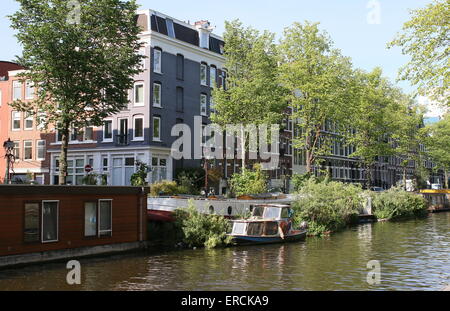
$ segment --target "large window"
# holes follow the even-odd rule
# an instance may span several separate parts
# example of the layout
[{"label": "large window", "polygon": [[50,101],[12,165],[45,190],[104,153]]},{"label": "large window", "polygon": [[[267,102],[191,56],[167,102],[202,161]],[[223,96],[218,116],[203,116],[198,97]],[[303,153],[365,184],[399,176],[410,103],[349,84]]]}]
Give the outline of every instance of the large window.
[{"label": "large window", "polygon": [[113,121],[111,120],[106,120],[104,121],[103,132],[103,141],[112,141],[113,139],[113,132],[112,127]]},{"label": "large window", "polygon": [[13,154],[16,160],[19,160],[20,156],[20,142],[18,141],[14,141],[14,145]]},{"label": "large window", "polygon": [[111,236],[112,234],[112,201],[110,200],[99,200],[99,236]]},{"label": "large window", "polygon": [[184,89],[181,87],[177,87],[176,90],[176,108],[177,112],[183,112],[184,108]]},{"label": "large window", "polygon": [[153,86],[153,106],[156,107],[161,107],[161,89],[162,91],[161,84],[159,83],[154,83]]},{"label": "large window", "polygon": [[152,157],[152,167],[151,178],[151,182],[154,183],[167,179],[167,159],[164,157],[153,156],[155,157]]},{"label": "large window", "polygon": [[136,83],[134,87],[134,105],[137,106],[144,106],[144,84],[142,83]]},{"label": "large window", "polygon": [[40,211],[39,203],[25,203],[24,218],[25,216],[24,223],[24,242],[28,243],[33,242],[39,242],[40,238],[40,222],[39,209]]},{"label": "large window", "polygon": [[42,242],[54,242],[58,241],[58,209],[59,201],[42,201],[42,213],[41,217],[42,221]]},{"label": "large window", "polygon": [[22,98],[22,83],[19,81],[13,81],[13,100],[21,100]]},{"label": "large window", "polygon": [[16,111],[13,111],[12,114],[12,130],[14,130],[16,131],[21,129],[21,113]]},{"label": "large window", "polygon": [[136,140],[144,140],[144,130],[143,126],[144,120],[143,116],[135,116],[134,119],[134,135],[133,139]]},{"label": "large window", "polygon": [[33,115],[29,113],[26,113],[26,118],[25,116],[24,124],[25,130],[33,130],[33,126],[34,120]]},{"label": "large window", "polygon": [[158,49],[154,49],[154,59],[153,57],[154,72],[158,73],[162,73],[162,51]]},{"label": "large window", "polygon": [[153,117],[153,140],[156,141],[161,141],[161,118],[159,117]]},{"label": "large window", "polygon": [[182,80],[184,79],[184,56],[180,54],[177,54],[177,79]]},{"label": "large window", "polygon": [[27,80],[26,82],[25,95],[25,99],[33,99],[34,97],[34,86],[30,80]]},{"label": "large window", "polygon": [[24,160],[32,160],[32,141],[24,141]]},{"label": "large window", "polygon": [[36,160],[45,160],[46,143],[45,140],[37,140],[36,145]]},{"label": "large window", "polygon": [[215,66],[211,66],[210,69],[210,87],[214,88],[215,87],[216,87],[217,68]]},{"label": "large window", "polygon": [[200,97],[200,114],[203,116],[207,116],[207,95],[205,94],[201,94]]},{"label": "large window", "polygon": [[203,63],[200,66],[200,79],[201,85],[207,86],[207,65]]}]

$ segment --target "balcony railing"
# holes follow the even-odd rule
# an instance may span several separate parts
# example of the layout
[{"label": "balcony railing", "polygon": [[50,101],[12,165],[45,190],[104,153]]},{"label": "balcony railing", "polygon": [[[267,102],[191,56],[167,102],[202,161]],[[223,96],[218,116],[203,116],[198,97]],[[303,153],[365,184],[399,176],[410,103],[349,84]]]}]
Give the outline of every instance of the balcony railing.
[{"label": "balcony railing", "polygon": [[130,135],[116,135],[116,145],[119,146],[125,146],[129,145],[129,138],[128,136]]}]

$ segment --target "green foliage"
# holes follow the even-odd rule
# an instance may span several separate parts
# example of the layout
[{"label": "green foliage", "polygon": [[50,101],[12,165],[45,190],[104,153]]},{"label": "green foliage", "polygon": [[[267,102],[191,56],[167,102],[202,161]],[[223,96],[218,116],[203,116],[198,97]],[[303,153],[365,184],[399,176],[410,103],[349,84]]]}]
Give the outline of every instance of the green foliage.
[{"label": "green foliage", "polygon": [[78,0],[80,7],[80,18],[79,22],[74,19],[68,6],[68,1],[56,0],[18,0],[20,7],[18,11],[10,17],[13,29],[17,32],[17,38],[23,49],[22,55],[17,61],[28,70],[20,75],[23,80],[28,79],[36,86],[36,97],[29,101],[15,101],[12,105],[15,109],[38,116],[38,121],[46,130],[50,125],[56,127],[62,136],[60,167],[60,184],[65,184],[67,172],[67,153],[70,129],[81,131],[87,126],[101,126],[105,118],[124,109],[128,103],[128,94],[134,83],[133,76],[142,71],[139,65],[143,57],[138,52],[141,46],[138,36],[140,29],[135,20],[135,13],[138,7],[135,0],[126,1],[116,0]]},{"label": "green foliage", "polygon": [[152,184],[151,183],[150,194],[150,195],[155,197],[160,196],[169,196],[176,195],[180,194],[180,189],[176,182],[174,181],[169,181],[165,180]]},{"label": "green foliage", "polygon": [[182,169],[178,169],[176,172],[176,176],[175,179],[178,183],[182,189],[181,193],[185,194],[196,195],[200,194],[200,189],[204,187],[205,173],[204,169],[200,168],[186,168]]},{"label": "green foliage", "polygon": [[374,215],[379,219],[388,219],[392,220],[404,218],[421,217],[427,214],[426,210],[427,206],[425,199],[420,195],[405,191],[400,188],[391,188],[390,190],[379,193],[372,194],[372,210]]},{"label": "green foliage", "polygon": [[196,210],[191,199],[188,209],[179,209],[175,211],[176,227],[183,232],[183,242],[190,247],[205,247],[209,249],[228,244],[231,242],[231,237],[227,236],[227,232],[229,231],[229,221],[222,216],[205,214],[200,213]]},{"label": "green foliage", "polygon": [[260,165],[256,164],[253,170],[246,169],[239,173],[233,174],[230,183],[231,190],[236,196],[247,195],[263,194],[268,192],[267,176],[262,170]]},{"label": "green foliage", "polygon": [[85,175],[82,180],[82,184],[85,185],[97,185],[99,175],[94,173],[90,173],[90,174]]},{"label": "green foliage", "polygon": [[248,147],[244,126],[248,125],[271,124],[277,124],[282,120],[284,111],[288,104],[284,101],[285,91],[277,80],[278,70],[274,34],[266,31],[262,33],[250,27],[244,28],[240,21],[225,22],[224,39],[226,43],[224,52],[225,62],[224,66],[227,70],[226,87],[215,88],[212,95],[214,99],[216,113],[210,115],[213,122],[222,126],[235,124],[242,125],[240,136],[242,140],[243,169],[245,166],[245,152]]},{"label": "green foliage", "polygon": [[148,170],[149,172],[149,166],[145,163],[138,161],[136,161],[136,166],[137,164],[138,168],[137,172],[132,175],[130,179],[132,187],[133,186],[146,186],[149,184],[146,182],[147,174]]},{"label": "green foliage", "polygon": [[304,174],[294,174],[292,177],[291,181],[293,185],[294,191],[297,192],[301,190],[301,189],[310,178],[311,180],[312,174],[310,173],[306,173]]},{"label": "green foliage", "polygon": [[344,127],[348,120],[350,106],[354,103],[353,96],[352,64],[349,58],[343,57],[338,49],[333,48],[332,40],[326,32],[319,31],[318,23],[306,22],[302,24],[294,23],[290,28],[286,28],[278,50],[281,63],[279,79],[281,84],[289,90],[288,100],[293,108],[292,119],[296,121],[297,130],[293,141],[296,148],[305,149],[306,168],[308,173],[312,172],[313,165],[320,161],[321,157],[331,154],[331,138],[322,134],[322,129],[327,121],[338,122],[340,126]]},{"label": "green foliage", "polygon": [[403,25],[403,33],[397,35],[395,39],[387,45],[389,47],[398,46],[402,48],[402,53],[411,57],[410,62],[400,69],[399,78],[403,80],[408,80],[414,85],[419,86],[419,92],[423,95],[427,95],[445,105],[450,106],[450,68],[449,64],[450,12],[450,2],[447,0],[434,0],[433,3],[429,4],[424,8],[412,11],[410,20]]},{"label": "green foliage", "polygon": [[439,167],[443,169],[445,174],[445,178],[446,188],[449,189],[448,180],[448,173],[450,170],[450,113],[447,113],[442,120],[436,123],[432,124],[428,126],[424,129],[425,137],[425,144],[427,151],[427,153],[430,157],[437,165]]},{"label": "green foliage", "polygon": [[361,187],[353,184],[346,184],[327,180],[318,182],[314,177],[305,182],[298,194],[298,199],[293,203],[294,215],[294,221],[297,225],[304,221],[308,222],[310,235],[322,235],[329,231],[338,231],[355,222],[355,220],[363,203]]}]

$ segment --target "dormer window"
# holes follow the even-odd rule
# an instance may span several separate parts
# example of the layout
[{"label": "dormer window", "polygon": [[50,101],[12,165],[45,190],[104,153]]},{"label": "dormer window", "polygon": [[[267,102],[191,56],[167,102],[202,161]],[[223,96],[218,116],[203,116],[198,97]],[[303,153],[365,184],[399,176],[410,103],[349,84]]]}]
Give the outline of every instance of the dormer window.
[{"label": "dormer window", "polygon": [[200,21],[195,23],[195,25],[199,33],[199,37],[200,41],[199,42],[199,46],[202,48],[209,49],[210,38],[210,34],[214,28],[210,26],[210,25],[209,21]]},{"label": "dormer window", "polygon": [[166,24],[168,36],[172,38],[175,38],[175,34],[173,20],[169,19],[166,19]]}]

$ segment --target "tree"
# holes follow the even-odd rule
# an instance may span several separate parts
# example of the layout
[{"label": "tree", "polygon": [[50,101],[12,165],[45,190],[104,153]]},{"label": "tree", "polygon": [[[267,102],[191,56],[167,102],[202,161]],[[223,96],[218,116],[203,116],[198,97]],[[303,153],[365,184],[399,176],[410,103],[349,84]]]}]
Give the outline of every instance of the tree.
[{"label": "tree", "polygon": [[293,109],[292,118],[297,124],[296,134],[294,138],[294,147],[306,150],[306,173],[312,173],[313,165],[322,157],[329,154],[331,149],[329,136],[323,135],[322,129],[327,121],[332,121],[338,123],[340,127],[345,128],[349,109],[353,102],[352,67],[350,60],[342,56],[339,50],[333,48],[331,40],[327,33],[319,31],[318,23],[311,23],[307,21],[303,24],[295,23],[284,31],[284,38],[280,41],[279,51],[282,64],[280,70],[280,83],[290,91],[289,102]]},{"label": "tree", "polygon": [[[56,0],[18,0],[21,6],[19,10],[11,16],[12,28],[18,32],[17,37],[23,48],[23,55],[17,61],[28,69],[21,78],[30,80],[37,87],[35,100],[28,102],[17,101],[12,104],[16,109],[36,115],[40,124],[46,129],[51,125],[55,126],[61,136],[61,147],[59,184],[66,184],[68,142],[71,129],[81,131],[87,126],[101,126],[105,117],[123,110],[128,103],[128,91],[133,85],[133,76],[143,70],[139,67],[142,57],[137,53],[141,45],[138,40],[140,29],[135,22],[135,12],[137,8],[135,1],[105,0],[80,0],[76,1]],[[72,6],[79,3],[79,10]]]},{"label": "tree", "polygon": [[346,132],[346,142],[356,147],[356,151],[350,156],[359,158],[366,171],[367,188],[371,187],[373,166],[380,157],[391,156],[395,154],[389,137],[395,132],[396,126],[394,115],[398,108],[395,99],[401,91],[394,89],[388,80],[382,77],[382,72],[380,68],[375,68],[372,72],[368,73],[360,70],[356,72],[356,83],[359,84],[357,97],[351,113],[353,119],[351,131]]},{"label": "tree", "polygon": [[424,132],[426,133],[426,137],[425,142],[426,150],[428,154],[434,163],[444,171],[445,181],[445,186],[448,190],[449,186],[448,181],[448,173],[450,170],[450,114],[447,113],[442,120],[438,122],[425,127]]},{"label": "tree", "polygon": [[450,2],[447,0],[436,0],[424,8],[411,11],[412,19],[403,25],[403,33],[399,34],[392,42],[388,43],[388,47],[398,46],[402,48],[402,53],[411,57],[410,62],[401,68],[399,78],[403,80],[408,80],[419,87],[419,91],[422,95],[426,95],[438,101],[442,101],[448,106],[450,106],[450,11]]},{"label": "tree", "polygon": [[261,169],[261,164],[254,164],[254,171],[246,169],[239,173],[233,174],[233,175],[230,181],[231,188],[233,192],[236,196],[249,195],[262,194],[268,192],[268,184],[267,186],[268,177]]},{"label": "tree", "polygon": [[395,149],[395,155],[401,158],[401,164],[403,168],[403,186],[406,191],[406,175],[407,167],[410,161],[414,161],[417,170],[422,164],[423,154],[421,146],[423,139],[420,129],[423,125],[423,119],[424,109],[416,104],[409,96],[400,93],[397,98],[397,109],[391,113],[393,113],[393,119],[395,123],[394,131],[391,135],[392,142]]},{"label": "tree", "polygon": [[239,124],[243,125],[240,129],[242,168],[246,169],[246,152],[248,145],[247,134],[244,129],[247,125],[276,124],[280,123],[286,106],[284,98],[284,90],[279,84],[277,79],[278,71],[276,52],[273,34],[266,31],[262,33],[249,27],[245,29],[240,21],[225,22],[225,31],[224,35],[225,47],[224,53],[225,59],[225,67],[227,71],[227,88],[220,87],[214,90],[212,95],[214,99],[216,113],[212,114],[211,118],[213,122],[222,126]]}]

